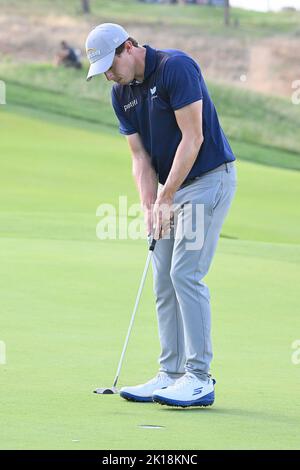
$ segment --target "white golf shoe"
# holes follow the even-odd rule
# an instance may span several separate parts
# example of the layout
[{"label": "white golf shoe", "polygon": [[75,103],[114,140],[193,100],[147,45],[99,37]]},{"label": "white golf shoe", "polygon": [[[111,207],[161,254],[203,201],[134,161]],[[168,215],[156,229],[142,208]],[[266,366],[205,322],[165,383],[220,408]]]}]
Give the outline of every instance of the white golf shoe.
[{"label": "white golf shoe", "polygon": [[153,393],[153,401],[163,405],[186,407],[193,406],[209,406],[213,404],[215,396],[214,391],[215,380],[210,378],[205,381],[198,379],[194,374],[187,372],[184,376],[179,379],[172,385],[163,390],[155,390]]},{"label": "white golf shoe", "polygon": [[155,390],[160,390],[169,386],[175,383],[175,380],[168,376],[168,374],[164,372],[159,372],[154,378],[147,382],[147,383],[135,386],[130,386],[122,387],[120,391],[120,396],[125,399],[132,401],[143,402],[152,402],[152,395]]}]

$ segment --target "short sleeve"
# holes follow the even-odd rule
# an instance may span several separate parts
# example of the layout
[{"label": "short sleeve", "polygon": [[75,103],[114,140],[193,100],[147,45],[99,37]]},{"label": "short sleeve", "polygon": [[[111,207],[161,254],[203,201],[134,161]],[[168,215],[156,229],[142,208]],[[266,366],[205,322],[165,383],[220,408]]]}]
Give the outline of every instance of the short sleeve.
[{"label": "short sleeve", "polygon": [[137,131],[132,125],[129,121],[124,112],[116,95],[116,93],[114,87],[112,89],[111,96],[112,104],[116,115],[119,121],[119,130],[121,134],[126,135],[130,135],[136,133]]},{"label": "short sleeve", "polygon": [[202,99],[201,78],[201,73],[199,67],[193,59],[187,56],[172,56],[166,61],[163,73],[163,86],[170,100],[170,105],[174,111],[194,102]]}]

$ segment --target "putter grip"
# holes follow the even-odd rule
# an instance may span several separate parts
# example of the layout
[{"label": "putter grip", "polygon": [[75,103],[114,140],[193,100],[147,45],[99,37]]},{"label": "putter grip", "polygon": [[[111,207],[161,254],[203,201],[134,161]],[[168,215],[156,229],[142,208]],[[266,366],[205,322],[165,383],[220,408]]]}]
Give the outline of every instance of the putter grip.
[{"label": "putter grip", "polygon": [[157,240],[156,240],[153,238],[149,247],[149,251],[154,251],[154,250],[156,243]]}]

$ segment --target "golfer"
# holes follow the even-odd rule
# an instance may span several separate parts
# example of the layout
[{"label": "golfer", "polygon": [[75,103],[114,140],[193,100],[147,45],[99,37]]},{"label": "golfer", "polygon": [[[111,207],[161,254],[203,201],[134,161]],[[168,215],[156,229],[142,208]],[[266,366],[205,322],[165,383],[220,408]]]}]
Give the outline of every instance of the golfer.
[{"label": "golfer", "polygon": [[161,351],[159,362],[160,368],[156,377],[141,385],[123,387],[120,391],[121,397],[138,402],[154,401],[171,406],[206,406],[213,405],[215,380],[211,378],[210,367],[212,357],[210,291],[203,281],[211,265],[223,223],[235,194],[237,182],[236,177],[235,157],[220,125],[215,107],[210,97],[199,66],[192,58],[182,51],[171,49],[156,49],[146,45],[141,46],[118,24],[104,23],[90,32],[86,42],[86,48],[90,66],[87,79],[104,72],[107,80],[115,82],[112,88],[112,104],[119,123],[120,132],[126,136],[132,156],[133,172],[145,214],[149,238],[154,237],[157,241],[152,260],[157,313]]}]

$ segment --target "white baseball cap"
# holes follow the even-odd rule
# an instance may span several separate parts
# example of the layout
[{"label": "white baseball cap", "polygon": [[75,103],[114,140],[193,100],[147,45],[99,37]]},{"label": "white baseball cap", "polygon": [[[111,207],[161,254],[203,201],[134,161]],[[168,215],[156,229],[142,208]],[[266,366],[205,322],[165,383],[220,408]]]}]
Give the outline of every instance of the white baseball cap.
[{"label": "white baseball cap", "polygon": [[111,66],[113,62],[116,48],[125,42],[129,37],[129,35],[124,28],[117,24],[109,23],[103,23],[92,30],[89,34],[86,41],[86,51],[90,64],[87,80],[89,80],[94,76],[106,72]]}]

